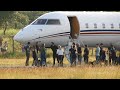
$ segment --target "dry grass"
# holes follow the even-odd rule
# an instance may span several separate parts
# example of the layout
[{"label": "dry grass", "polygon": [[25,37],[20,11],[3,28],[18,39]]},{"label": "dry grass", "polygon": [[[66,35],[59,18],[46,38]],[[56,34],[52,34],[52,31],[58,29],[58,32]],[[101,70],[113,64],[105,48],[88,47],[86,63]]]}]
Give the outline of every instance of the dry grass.
[{"label": "dry grass", "polygon": [[[51,58],[47,60],[48,64],[51,64],[47,67],[24,67],[25,59],[0,59],[0,79],[120,79],[120,66],[94,66],[96,67],[81,65],[82,66],[72,67],[67,66],[63,67],[53,67],[49,66],[52,65],[52,60]],[[65,65],[69,65],[68,61],[66,59],[64,62]],[[32,59],[30,59],[30,64],[32,63]],[[18,66],[20,67],[17,67]]]}]

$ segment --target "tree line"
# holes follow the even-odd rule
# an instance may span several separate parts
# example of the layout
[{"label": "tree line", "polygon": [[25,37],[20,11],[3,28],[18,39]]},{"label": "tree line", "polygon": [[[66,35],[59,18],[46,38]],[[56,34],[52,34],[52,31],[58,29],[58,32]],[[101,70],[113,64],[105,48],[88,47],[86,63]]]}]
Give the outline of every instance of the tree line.
[{"label": "tree line", "polygon": [[45,13],[50,12],[48,11],[0,11],[0,30],[3,30],[3,34],[5,35],[7,29],[11,28],[14,29],[20,29],[27,25],[40,16]]}]

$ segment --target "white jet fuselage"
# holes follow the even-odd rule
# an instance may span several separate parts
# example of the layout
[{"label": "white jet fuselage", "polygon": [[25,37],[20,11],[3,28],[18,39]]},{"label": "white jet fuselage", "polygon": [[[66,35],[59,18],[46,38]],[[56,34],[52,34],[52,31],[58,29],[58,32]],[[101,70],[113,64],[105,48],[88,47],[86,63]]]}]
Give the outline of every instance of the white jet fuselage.
[{"label": "white jet fuselage", "polygon": [[103,46],[108,46],[111,44],[118,48],[120,44],[120,13],[118,12],[68,12],[62,11],[64,12],[53,12],[47,13],[39,17],[34,21],[30,24],[21,30],[15,35],[14,39],[19,42],[22,43],[32,42],[31,43],[31,44],[35,45],[37,41],[38,42],[40,43],[38,44],[45,43],[47,47],[50,47],[51,43],[52,42],[53,42],[57,45],[65,46],[68,43],[70,35],[74,40],[75,38],[75,34],[79,35],[79,41],[81,44],[88,44],[86,45],[93,47],[97,45],[95,44],[102,43],[105,45]]}]

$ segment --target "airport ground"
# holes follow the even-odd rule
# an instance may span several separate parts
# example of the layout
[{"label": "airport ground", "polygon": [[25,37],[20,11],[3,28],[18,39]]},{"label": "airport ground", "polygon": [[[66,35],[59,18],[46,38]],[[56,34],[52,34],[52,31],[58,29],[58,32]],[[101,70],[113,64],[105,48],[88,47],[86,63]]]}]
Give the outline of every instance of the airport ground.
[{"label": "airport ground", "polygon": [[49,58],[47,62],[48,63],[48,67],[39,67],[31,66],[32,64],[32,58],[30,58],[30,66],[26,67],[24,64],[25,62],[25,58],[23,59],[0,59],[0,79],[120,79],[120,66],[104,66],[104,65],[102,66],[98,65],[93,67],[92,65],[87,65],[81,64],[83,65],[78,65],[75,67],[71,67],[70,68],[69,63],[65,58],[64,63],[64,67],[57,67],[57,65],[54,67],[52,67],[52,58]]}]

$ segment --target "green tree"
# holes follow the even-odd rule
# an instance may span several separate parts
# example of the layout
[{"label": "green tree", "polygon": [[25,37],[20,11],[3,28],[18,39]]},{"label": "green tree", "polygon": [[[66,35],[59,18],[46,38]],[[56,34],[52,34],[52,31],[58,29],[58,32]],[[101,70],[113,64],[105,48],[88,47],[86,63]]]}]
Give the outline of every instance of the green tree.
[{"label": "green tree", "polygon": [[0,11],[0,25],[3,29],[3,33],[5,36],[5,33],[9,24],[11,21],[11,19],[13,16],[14,11]]},{"label": "green tree", "polygon": [[40,16],[45,13],[50,12],[48,11],[0,11],[0,27],[3,28],[3,34],[5,35],[6,30],[9,28],[20,29],[24,27]]},{"label": "green tree", "polygon": [[12,26],[12,28],[18,29],[22,28],[27,25],[40,16],[45,13],[49,11],[16,11],[14,14],[13,22],[12,22],[10,26]]},{"label": "green tree", "polygon": [[29,23],[29,17],[28,16],[21,13],[17,11],[14,13],[14,15],[13,22],[11,26],[16,29],[19,29],[23,27]]},{"label": "green tree", "polygon": [[47,13],[48,12],[50,11],[20,11],[18,12],[28,16],[29,18],[29,23],[30,23],[37,18],[43,14]]}]

